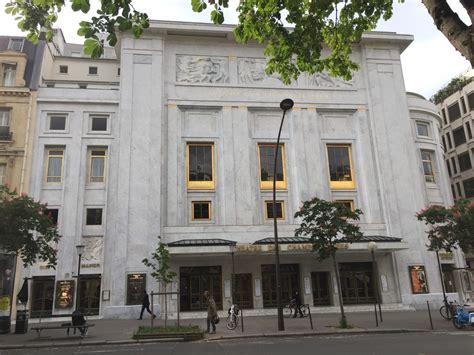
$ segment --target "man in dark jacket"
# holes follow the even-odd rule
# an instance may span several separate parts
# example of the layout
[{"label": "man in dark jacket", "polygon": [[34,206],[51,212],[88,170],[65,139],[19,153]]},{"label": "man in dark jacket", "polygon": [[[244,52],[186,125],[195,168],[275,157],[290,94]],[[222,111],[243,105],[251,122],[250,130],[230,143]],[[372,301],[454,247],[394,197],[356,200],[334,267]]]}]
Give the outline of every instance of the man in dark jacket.
[{"label": "man in dark jacket", "polygon": [[145,289],[143,292],[143,296],[142,307],[140,315],[139,320],[142,320],[143,314],[145,310],[146,309],[148,313],[152,315],[153,318],[156,318],[156,315],[152,313],[149,307],[150,306],[150,302],[149,297]]},{"label": "man in dark jacket", "polygon": [[[217,315],[217,309],[216,304],[212,296],[209,292],[210,291],[204,291],[204,296],[207,301],[208,306],[207,309],[207,333],[212,334],[214,334],[216,331],[215,319]],[[212,324],[212,332],[210,331],[210,327]]]},{"label": "man in dark jacket", "polygon": [[296,318],[298,313],[299,313],[301,318],[303,317],[302,310],[301,312],[301,307],[302,303],[301,302],[301,298],[299,294],[299,292],[295,292],[294,296],[295,304],[295,312],[293,318]]}]

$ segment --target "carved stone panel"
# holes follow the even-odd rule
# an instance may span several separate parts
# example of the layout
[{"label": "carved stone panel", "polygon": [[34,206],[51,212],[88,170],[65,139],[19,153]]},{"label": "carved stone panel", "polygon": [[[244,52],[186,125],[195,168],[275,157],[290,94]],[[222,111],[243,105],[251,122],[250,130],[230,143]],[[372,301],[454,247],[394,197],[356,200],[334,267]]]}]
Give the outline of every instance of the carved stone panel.
[{"label": "carved stone panel", "polygon": [[102,253],[103,237],[88,237],[83,239],[83,243],[85,246],[85,251],[82,257],[82,263],[100,263]]},{"label": "carved stone panel", "polygon": [[229,83],[229,63],[227,57],[196,56],[182,55],[177,55],[176,60],[176,81],[183,83]]},{"label": "carved stone panel", "polygon": [[312,87],[318,87],[339,88],[353,88],[354,84],[353,80],[349,81],[345,81],[339,78],[332,77],[327,73],[321,72],[323,73],[317,73],[310,75],[305,75],[306,81],[306,85]]},{"label": "carved stone panel", "polygon": [[238,63],[238,83],[246,85],[253,85],[266,84],[273,85],[277,84],[282,85],[282,83],[277,73],[269,76],[265,73],[266,60],[262,58],[239,58]]}]

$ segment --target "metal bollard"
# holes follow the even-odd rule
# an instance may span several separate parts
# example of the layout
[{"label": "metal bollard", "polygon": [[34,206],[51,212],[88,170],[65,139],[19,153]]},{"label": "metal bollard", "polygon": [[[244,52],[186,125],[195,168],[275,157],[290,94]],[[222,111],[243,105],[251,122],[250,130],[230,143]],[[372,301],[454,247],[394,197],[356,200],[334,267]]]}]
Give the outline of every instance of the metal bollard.
[{"label": "metal bollard", "polygon": [[431,328],[432,330],[434,329],[432,319],[430,308],[429,302],[427,299],[426,303],[427,301],[427,308],[429,316]]},{"label": "metal bollard", "polygon": [[314,329],[313,326],[312,317],[309,305],[308,307],[308,312],[310,321],[310,325],[312,330]]},{"label": "metal bollard", "polygon": [[240,309],[241,323],[241,331],[244,332],[244,322],[243,311],[244,310]]},{"label": "metal bollard", "polygon": [[378,304],[374,303],[374,307],[375,319],[377,328],[379,326],[378,319],[377,309],[377,305]]}]

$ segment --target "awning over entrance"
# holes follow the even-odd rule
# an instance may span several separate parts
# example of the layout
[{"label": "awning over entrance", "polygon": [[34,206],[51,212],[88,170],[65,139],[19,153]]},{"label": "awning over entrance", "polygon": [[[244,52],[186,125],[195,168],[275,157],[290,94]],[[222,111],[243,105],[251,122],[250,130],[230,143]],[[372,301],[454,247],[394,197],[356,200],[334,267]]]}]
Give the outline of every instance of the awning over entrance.
[{"label": "awning over entrance", "polygon": [[210,238],[212,239],[187,239],[171,242],[167,244],[170,249],[170,254],[193,254],[191,255],[200,254],[232,253],[231,247],[235,246],[238,242],[222,239]]}]

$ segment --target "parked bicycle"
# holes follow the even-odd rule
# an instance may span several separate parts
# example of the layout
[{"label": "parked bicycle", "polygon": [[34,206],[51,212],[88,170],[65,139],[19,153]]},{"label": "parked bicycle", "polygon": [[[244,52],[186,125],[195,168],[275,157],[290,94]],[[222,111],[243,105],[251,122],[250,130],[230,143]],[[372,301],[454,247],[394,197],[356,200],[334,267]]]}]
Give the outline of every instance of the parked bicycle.
[{"label": "parked bicycle", "polygon": [[229,330],[233,330],[238,326],[240,318],[240,312],[238,307],[236,304],[232,304],[228,311],[228,315],[226,325]]},{"label": "parked bicycle", "polygon": [[439,312],[442,317],[447,320],[452,320],[454,315],[456,314],[457,304],[456,300],[455,302],[451,301],[448,303],[446,299],[444,302],[444,305],[440,307]]},{"label": "parked bicycle", "polygon": [[469,326],[474,327],[474,311],[469,311],[464,309],[464,307],[469,307],[468,303],[462,305],[457,305],[456,310],[456,312],[453,317],[453,324],[455,328],[460,329],[465,328],[463,327]]},{"label": "parked bicycle", "polygon": [[[284,316],[288,318],[294,315],[296,311],[296,300],[292,298],[288,304],[284,306],[283,311]],[[307,317],[309,314],[309,304],[302,304],[300,307],[301,312],[303,315],[303,317]]]}]

